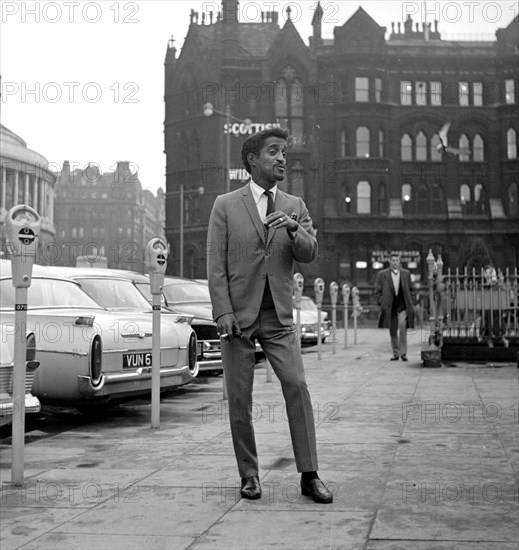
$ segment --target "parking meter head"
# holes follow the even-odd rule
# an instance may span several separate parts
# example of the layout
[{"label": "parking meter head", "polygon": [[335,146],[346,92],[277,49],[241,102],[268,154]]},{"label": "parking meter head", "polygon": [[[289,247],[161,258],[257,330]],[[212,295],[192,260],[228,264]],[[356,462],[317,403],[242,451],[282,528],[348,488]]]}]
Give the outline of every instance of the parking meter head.
[{"label": "parking meter head", "polygon": [[145,249],[145,261],[148,271],[150,279],[150,289],[152,294],[160,294],[162,290],[167,264],[168,252],[168,246],[161,238],[155,238],[150,240]]},{"label": "parking meter head", "polygon": [[32,269],[36,253],[38,238],[41,226],[41,216],[30,206],[21,204],[13,207],[9,211],[5,220],[7,234],[6,245],[11,258],[12,268],[12,278],[13,286],[20,288],[29,287],[31,283]]},{"label": "parking meter head", "polygon": [[350,293],[350,287],[348,284],[344,284],[342,287],[341,291],[343,299],[343,304],[346,305],[348,304]]},{"label": "parking meter head", "polygon": [[314,289],[316,300],[317,305],[319,308],[322,304],[323,297],[324,293],[325,283],[323,279],[321,278],[317,278],[314,282]]},{"label": "parking meter head", "polygon": [[293,277],[293,289],[294,297],[296,304],[296,308],[300,304],[302,296],[304,285],[304,278],[302,274],[296,273]]},{"label": "parking meter head", "polygon": [[356,306],[358,306],[360,301],[359,296],[359,291],[357,287],[353,287],[351,291],[353,305]]},{"label": "parking meter head", "polygon": [[338,286],[336,282],[332,282],[331,284],[330,282],[330,291],[331,303],[334,307],[337,303],[338,289]]}]

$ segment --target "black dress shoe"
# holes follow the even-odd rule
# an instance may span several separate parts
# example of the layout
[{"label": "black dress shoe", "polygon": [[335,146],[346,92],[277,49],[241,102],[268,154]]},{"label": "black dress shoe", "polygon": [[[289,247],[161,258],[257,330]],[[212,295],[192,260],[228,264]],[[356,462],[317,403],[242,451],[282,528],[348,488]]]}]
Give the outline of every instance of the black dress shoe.
[{"label": "black dress shoe", "polygon": [[408,361],[408,359],[406,355],[407,354],[403,354],[401,357],[401,360],[404,361]]},{"label": "black dress shoe", "polygon": [[398,355],[393,355],[390,359],[391,361],[395,361],[399,360],[399,359]]},{"label": "black dress shoe", "polygon": [[251,500],[259,499],[261,496],[261,488],[258,476],[253,476],[255,477],[243,478],[241,480],[241,497]]},{"label": "black dress shoe", "polygon": [[301,479],[301,487],[302,495],[312,497],[313,501],[319,503],[333,503],[333,495],[326,487],[322,481],[318,478],[314,478],[307,483],[304,483]]}]

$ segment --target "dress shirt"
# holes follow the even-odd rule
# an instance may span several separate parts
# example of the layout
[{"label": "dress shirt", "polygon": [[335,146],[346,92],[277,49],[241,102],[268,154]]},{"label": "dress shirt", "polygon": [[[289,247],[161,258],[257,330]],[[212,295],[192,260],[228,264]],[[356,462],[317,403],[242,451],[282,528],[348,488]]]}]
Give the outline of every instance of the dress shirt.
[{"label": "dress shirt", "polygon": [[396,295],[398,295],[400,283],[400,270],[396,271],[391,270],[391,275],[393,283],[395,294]]},{"label": "dress shirt", "polygon": [[[250,183],[251,190],[257,207],[259,216],[264,224],[266,216],[268,199],[266,195],[264,194],[265,190],[260,186],[251,180]],[[273,201],[275,202],[276,195],[277,191],[277,185],[269,190],[272,194]]]}]

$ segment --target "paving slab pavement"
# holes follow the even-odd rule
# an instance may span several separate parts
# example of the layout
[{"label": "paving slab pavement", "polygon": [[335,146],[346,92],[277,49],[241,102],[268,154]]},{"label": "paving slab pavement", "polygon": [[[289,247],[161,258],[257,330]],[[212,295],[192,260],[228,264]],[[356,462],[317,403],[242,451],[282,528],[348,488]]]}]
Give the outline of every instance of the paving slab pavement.
[{"label": "paving slab pavement", "polygon": [[26,434],[24,482],[20,488],[11,486],[11,442],[7,436],[0,445],[1,502],[0,549],[187,549],[494,550],[516,549],[519,541],[518,451],[519,384],[516,364],[445,365],[436,369],[423,368],[419,355],[426,333],[417,331],[409,336],[409,362],[391,362],[388,330],[360,328],[356,345],[350,330],[348,350],[343,347],[343,332],[339,331],[333,355],[331,342],[324,343],[319,361],[316,347],[303,348],[305,369],[314,407],[321,477],[334,492],[334,504],[320,505],[300,494],[281,391],[276,378],[267,383],[265,364],[257,367],[254,392],[254,413],[263,495],[259,501],[240,500],[239,481],[231,442],[226,402],[222,398],[222,377],[200,378],[196,383],[161,397],[161,428],[152,430],[149,401],[139,400],[110,409],[102,419],[88,419],[73,411],[56,409]]}]

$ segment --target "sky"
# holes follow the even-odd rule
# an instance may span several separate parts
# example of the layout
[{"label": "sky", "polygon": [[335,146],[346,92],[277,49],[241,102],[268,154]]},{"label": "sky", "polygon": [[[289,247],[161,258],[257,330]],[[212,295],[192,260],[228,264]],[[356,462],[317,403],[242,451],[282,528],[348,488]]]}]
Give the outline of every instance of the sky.
[{"label": "sky", "polygon": [[[154,192],[160,187],[165,188],[165,162],[163,134],[164,108],[164,60],[169,38],[173,35],[179,55],[188,31],[191,8],[201,14],[220,10],[221,0],[209,2],[168,0],[120,1],[115,0],[23,1],[2,0],[0,4],[1,26],[0,45],[1,103],[1,123],[24,139],[28,147],[47,157],[51,170],[58,171],[66,159],[75,168],[84,168],[90,164],[97,164],[103,173],[113,171],[116,161],[129,160],[133,169],[137,169],[143,187]],[[415,21],[438,19],[441,35],[463,39],[493,39],[496,29],[508,26],[519,10],[519,1],[446,0],[438,1],[320,1],[324,12],[323,37],[332,39],[334,27],[343,25],[360,5],[381,25],[391,31],[391,22],[404,21],[409,13]],[[286,22],[286,6],[290,3],[292,20],[307,45],[316,0],[284,1],[253,1],[241,0],[239,18],[243,22],[259,22],[261,11],[278,10],[280,27]]]}]

